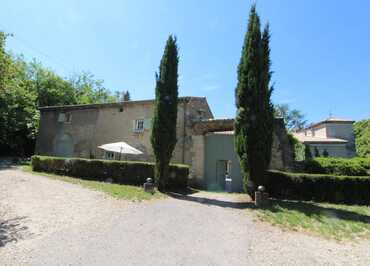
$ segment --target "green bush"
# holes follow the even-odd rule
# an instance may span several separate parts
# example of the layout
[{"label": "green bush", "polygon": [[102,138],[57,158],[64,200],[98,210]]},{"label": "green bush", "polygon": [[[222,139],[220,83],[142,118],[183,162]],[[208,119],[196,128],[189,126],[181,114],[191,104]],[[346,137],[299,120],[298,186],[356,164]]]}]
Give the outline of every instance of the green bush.
[{"label": "green bush", "polygon": [[[114,183],[141,186],[145,182],[147,178],[154,178],[154,164],[146,162],[118,161],[98,160],[75,158],[65,158],[41,156],[32,156],[32,167],[34,171],[39,171],[65,175],[89,180],[104,181],[109,178],[113,180]],[[185,165],[175,164],[170,164],[170,174],[168,187],[172,189],[177,189],[186,188],[188,183],[189,167]]]},{"label": "green bush", "polygon": [[366,120],[357,121],[353,126],[355,137],[356,151],[359,156],[364,157],[370,158],[370,119],[366,119]]},{"label": "green bush", "polygon": [[297,161],[301,161],[305,160],[305,145],[298,141],[298,140],[293,134],[289,133],[288,134],[288,139],[290,143],[294,148],[294,160]]},{"label": "green bush", "polygon": [[363,176],[367,175],[367,169],[370,165],[369,160],[365,159],[361,160],[357,158],[352,159],[336,158],[329,158],[319,157],[306,161],[304,167],[304,171],[308,173],[319,174],[345,175],[348,176]]},{"label": "green bush", "polygon": [[297,173],[290,173],[272,170],[267,172],[267,184],[266,188],[272,197],[285,199],[313,201],[352,204],[370,204],[370,177],[368,176],[361,177],[357,176],[341,176],[317,174]]},{"label": "green bush", "polygon": [[369,158],[364,158],[358,157],[351,159],[357,162],[363,167],[367,170],[369,171],[370,169],[370,156]]}]

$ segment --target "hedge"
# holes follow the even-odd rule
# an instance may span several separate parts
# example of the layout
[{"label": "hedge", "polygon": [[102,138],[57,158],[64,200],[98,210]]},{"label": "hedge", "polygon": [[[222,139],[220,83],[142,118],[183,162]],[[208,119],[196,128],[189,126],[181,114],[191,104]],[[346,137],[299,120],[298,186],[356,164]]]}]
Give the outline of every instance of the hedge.
[{"label": "hedge", "polygon": [[360,158],[345,159],[343,158],[327,158],[319,157],[306,161],[304,164],[304,172],[308,173],[323,174],[330,174],[348,176],[366,176],[370,168],[370,159]]},{"label": "hedge", "polygon": [[267,171],[267,183],[266,188],[272,197],[277,198],[299,200],[309,200],[335,203],[356,204],[370,204],[370,176],[341,176],[318,174],[296,173],[291,173],[273,170]]},{"label": "hedge", "polygon": [[[32,168],[34,171],[38,171],[70,176],[88,180],[103,181],[111,178],[114,183],[140,186],[145,182],[147,178],[154,178],[154,164],[147,162],[119,161],[100,160],[75,158],[68,158],[41,156],[36,155],[32,157]],[[171,164],[170,167],[170,174],[168,187],[172,189],[177,189],[186,188],[188,184],[189,167],[187,165]]]}]

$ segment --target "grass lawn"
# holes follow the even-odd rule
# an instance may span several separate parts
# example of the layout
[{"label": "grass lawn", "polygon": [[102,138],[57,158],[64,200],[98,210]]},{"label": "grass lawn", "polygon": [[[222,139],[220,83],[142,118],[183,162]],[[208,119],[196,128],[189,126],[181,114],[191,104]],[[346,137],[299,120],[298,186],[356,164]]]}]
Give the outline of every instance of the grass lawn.
[{"label": "grass lawn", "polygon": [[261,209],[252,208],[257,214],[262,221],[266,221],[274,225],[280,226],[282,228],[297,231],[303,231],[330,239],[343,240],[353,240],[361,238],[370,238],[370,206],[343,205],[337,204],[292,201],[272,200],[271,206]]},{"label": "grass lawn", "polygon": [[42,175],[52,179],[59,180],[75,184],[77,184],[90,189],[101,191],[113,197],[120,199],[140,201],[144,200],[156,199],[161,198],[166,196],[158,191],[153,195],[149,193],[144,192],[142,188],[135,186],[123,185],[94,181],[84,180],[67,176],[63,176],[52,174],[40,172],[36,172],[32,171],[31,165],[23,165],[22,169],[27,172],[34,173],[38,175]]}]

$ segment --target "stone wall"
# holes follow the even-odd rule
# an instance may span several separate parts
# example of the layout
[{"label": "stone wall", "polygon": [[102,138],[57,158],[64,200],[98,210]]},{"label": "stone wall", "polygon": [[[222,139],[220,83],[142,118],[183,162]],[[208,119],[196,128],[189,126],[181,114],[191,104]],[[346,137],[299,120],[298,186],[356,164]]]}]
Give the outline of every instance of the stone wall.
[{"label": "stone wall", "polygon": [[[144,101],[132,101],[119,103],[56,107],[41,108],[40,128],[36,148],[36,153],[44,155],[58,155],[56,152],[56,140],[59,136],[66,135],[72,139],[73,145],[73,153],[68,156],[87,158],[91,157],[98,158],[102,158],[104,154],[103,150],[96,148],[103,144],[115,142],[124,141],[130,145],[142,151],[145,154],[137,156],[124,156],[125,159],[134,160],[153,161],[154,157],[150,141],[151,127],[151,121],[153,117],[154,105],[154,100],[146,100]],[[192,157],[191,153],[192,145],[192,127],[194,123],[204,118],[208,119],[213,117],[205,98],[195,97],[184,97],[179,99],[177,123],[176,127],[177,131],[177,142],[173,155],[172,162],[190,164],[192,163]],[[134,132],[133,127],[133,121],[136,119],[143,119],[148,122],[148,126],[145,127],[143,132]],[[70,114],[72,118],[70,123],[62,123],[57,121],[60,113]]]},{"label": "stone wall", "polygon": [[[204,159],[206,155],[204,154],[205,146],[205,135],[212,132],[233,131],[234,123],[234,119],[211,119],[200,121],[194,124],[193,129],[193,139],[191,173],[192,183],[200,183],[204,175]],[[272,151],[270,167],[272,169],[277,169],[282,170],[291,168],[293,164],[294,153],[294,149],[288,138],[283,119],[276,118],[274,124],[274,130]]]}]

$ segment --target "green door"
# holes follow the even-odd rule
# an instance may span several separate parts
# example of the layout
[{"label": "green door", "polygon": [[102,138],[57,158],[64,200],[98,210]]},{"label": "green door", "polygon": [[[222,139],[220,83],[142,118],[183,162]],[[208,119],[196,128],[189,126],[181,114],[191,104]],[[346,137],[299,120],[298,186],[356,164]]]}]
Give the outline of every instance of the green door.
[{"label": "green door", "polygon": [[229,176],[232,180],[232,191],[236,192],[243,191],[242,177],[238,158],[236,153],[234,149],[234,136],[230,134],[218,134],[212,133],[206,136],[205,155],[205,188],[209,190],[225,190],[225,175],[228,171]]},{"label": "green door", "polygon": [[227,170],[227,164],[228,162],[224,160],[219,160],[217,161],[216,172],[216,182],[217,186],[216,190],[220,190],[224,191],[225,189],[225,177]]}]

